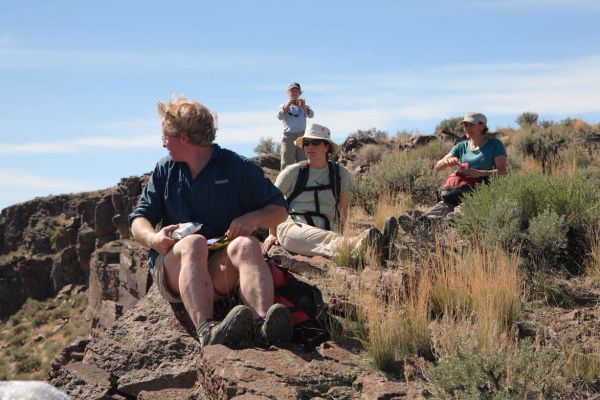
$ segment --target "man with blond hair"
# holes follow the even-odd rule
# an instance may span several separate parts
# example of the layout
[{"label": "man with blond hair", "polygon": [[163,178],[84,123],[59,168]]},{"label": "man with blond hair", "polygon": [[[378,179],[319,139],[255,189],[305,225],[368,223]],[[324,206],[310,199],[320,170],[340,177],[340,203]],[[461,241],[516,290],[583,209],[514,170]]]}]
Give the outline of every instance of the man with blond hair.
[{"label": "man with blond hair", "polygon": [[[274,303],[274,292],[271,272],[262,255],[260,242],[250,234],[257,228],[268,228],[276,226],[287,218],[286,205],[281,193],[264,175],[261,169],[250,161],[213,143],[216,135],[216,118],[210,110],[201,104],[181,96],[166,103],[158,102],[158,111],[162,120],[162,144],[170,154],[158,162],[140,198],[137,206],[129,216],[132,232],[135,239],[150,248],[149,267],[160,294],[171,303],[182,302],[197,330],[201,346],[214,344],[237,345],[250,344],[249,338],[255,338],[258,343],[271,344],[289,340],[292,333],[291,315],[284,306]],[[244,304],[234,307],[221,322],[213,319],[213,302],[220,297],[231,295],[235,290]],[[199,230],[178,240],[172,234],[180,225],[189,221],[202,225]],[[227,247],[210,252],[207,240],[224,236],[232,241]],[[162,227],[156,232],[158,223]]]}]

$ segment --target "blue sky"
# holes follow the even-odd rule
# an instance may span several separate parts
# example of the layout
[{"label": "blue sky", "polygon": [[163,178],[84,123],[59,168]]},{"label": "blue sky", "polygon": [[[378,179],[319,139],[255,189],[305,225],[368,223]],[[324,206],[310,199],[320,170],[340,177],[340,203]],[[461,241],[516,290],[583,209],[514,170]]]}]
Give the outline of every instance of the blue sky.
[{"label": "blue sky", "polygon": [[218,143],[250,157],[260,137],[280,138],[281,124],[275,117],[276,107],[286,99],[285,89],[290,80],[302,83],[307,103],[316,111],[314,121],[330,127],[338,142],[357,129],[412,130],[430,134],[439,120],[473,110],[487,113],[491,127],[513,125],[517,115],[526,110],[537,111],[542,119],[583,118],[592,123],[600,122],[600,2],[583,0],[457,1],[280,1],[28,1],[1,1],[0,21],[0,208],[38,196],[101,189],[117,184],[119,178],[151,171],[156,161],[166,154],[161,147],[156,101],[182,92],[208,106],[219,114]]}]

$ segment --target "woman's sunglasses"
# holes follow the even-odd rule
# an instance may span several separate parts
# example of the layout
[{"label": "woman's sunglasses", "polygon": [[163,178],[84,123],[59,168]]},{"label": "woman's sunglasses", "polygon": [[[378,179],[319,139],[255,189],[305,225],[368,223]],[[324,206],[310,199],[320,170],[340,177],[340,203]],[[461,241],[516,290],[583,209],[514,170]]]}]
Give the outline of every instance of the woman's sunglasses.
[{"label": "woman's sunglasses", "polygon": [[312,144],[312,145],[317,146],[318,146],[325,142],[324,141],[323,139],[316,139],[310,140],[304,139],[303,142],[303,147],[306,147]]}]

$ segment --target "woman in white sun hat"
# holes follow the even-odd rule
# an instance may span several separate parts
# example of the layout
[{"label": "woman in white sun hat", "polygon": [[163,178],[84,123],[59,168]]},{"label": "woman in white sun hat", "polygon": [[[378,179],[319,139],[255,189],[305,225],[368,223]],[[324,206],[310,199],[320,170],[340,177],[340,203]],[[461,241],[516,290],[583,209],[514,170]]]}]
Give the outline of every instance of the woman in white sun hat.
[{"label": "woman in white sun hat", "polygon": [[329,160],[329,156],[335,152],[337,147],[330,137],[330,130],[322,125],[311,124],[303,135],[294,142],[306,152],[307,160],[287,167],[278,175],[275,184],[283,193],[288,203],[289,218],[275,229],[271,229],[269,237],[264,242],[263,249],[265,253],[274,244],[279,244],[290,252],[311,256],[318,255],[331,258],[336,255],[339,247],[346,241],[357,249],[362,245],[364,238],[371,246],[383,247],[385,240],[384,235],[374,227],[355,237],[342,237],[341,228],[346,217],[349,193],[351,189],[351,177],[346,168]]}]

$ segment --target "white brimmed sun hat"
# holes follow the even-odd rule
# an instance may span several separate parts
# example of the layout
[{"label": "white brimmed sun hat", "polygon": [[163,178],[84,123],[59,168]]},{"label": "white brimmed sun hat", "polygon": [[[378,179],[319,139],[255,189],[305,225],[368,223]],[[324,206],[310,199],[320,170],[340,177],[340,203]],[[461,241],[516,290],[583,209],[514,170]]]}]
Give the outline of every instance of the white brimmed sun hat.
[{"label": "white brimmed sun hat", "polygon": [[310,124],[307,128],[303,136],[300,137],[295,140],[295,144],[299,147],[303,148],[303,142],[304,138],[313,139],[319,139],[327,141],[330,145],[332,152],[336,152],[337,146],[331,139],[331,135],[330,130],[326,127],[321,125],[315,124]]}]

